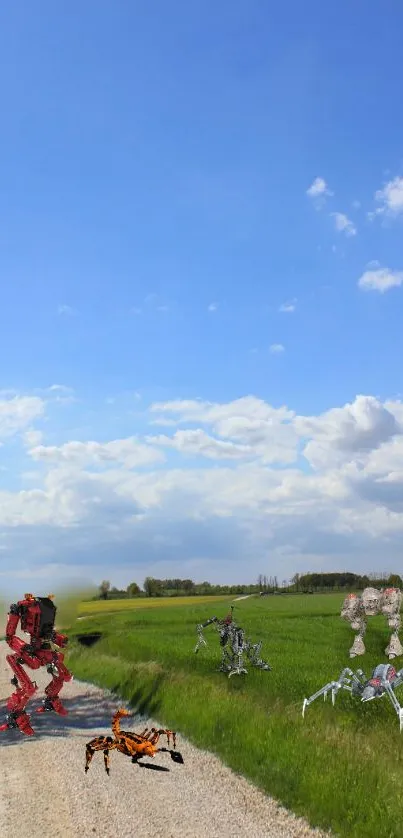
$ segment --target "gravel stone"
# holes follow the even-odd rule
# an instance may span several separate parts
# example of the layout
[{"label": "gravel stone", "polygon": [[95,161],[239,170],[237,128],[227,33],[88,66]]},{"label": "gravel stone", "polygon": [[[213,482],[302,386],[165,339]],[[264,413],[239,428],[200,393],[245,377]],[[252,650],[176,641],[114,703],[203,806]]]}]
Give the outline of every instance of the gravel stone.
[{"label": "gravel stone", "polygon": [[[243,778],[235,774],[210,753],[196,748],[178,733],[177,749],[183,754],[184,765],[174,764],[166,753],[144,762],[167,767],[170,771],[162,772],[141,768],[116,751],[111,752],[111,769],[109,778],[104,769],[102,752],[96,752],[86,776],[84,771],[86,742],[98,734],[111,734],[111,719],[120,702],[112,694],[86,683],[73,681],[65,686],[62,696],[70,716],[62,717],[52,713],[37,715],[33,711],[41,702],[44,687],[51,677],[42,670],[34,675],[39,688],[36,698],[29,705],[35,736],[27,737],[17,731],[11,730],[0,733],[0,831],[2,838],[18,838],[28,833],[31,838],[82,838],[87,835],[102,838],[125,838],[151,835],[155,838],[291,838],[323,838],[324,832],[310,828],[306,821],[290,813]],[[5,702],[12,689],[10,683],[11,673],[4,657],[9,650],[4,641],[0,645],[0,710],[2,722],[7,712]],[[141,730],[145,725],[160,727],[158,722],[133,717],[127,720],[125,728]]]}]

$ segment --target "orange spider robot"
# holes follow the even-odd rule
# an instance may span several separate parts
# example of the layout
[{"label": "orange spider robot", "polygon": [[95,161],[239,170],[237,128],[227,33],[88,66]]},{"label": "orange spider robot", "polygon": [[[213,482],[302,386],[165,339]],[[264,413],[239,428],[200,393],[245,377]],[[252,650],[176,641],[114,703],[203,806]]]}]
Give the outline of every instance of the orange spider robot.
[{"label": "orange spider robot", "polygon": [[[133,715],[122,708],[114,714],[112,722],[112,731],[115,737],[107,736],[98,736],[86,744],[86,755],[85,772],[87,773],[92,759],[96,751],[102,750],[104,755],[104,763],[106,772],[109,776],[109,751],[116,750],[127,756],[131,757],[133,763],[138,763],[139,759],[146,756],[153,758],[157,753],[162,752],[170,753],[171,758],[174,762],[183,764],[184,760],[180,753],[169,748],[171,735],[173,740],[173,746],[176,747],[176,733],[165,729],[147,728],[140,734],[133,732],[122,731],[120,727],[120,719],[125,716]],[[168,742],[168,748],[156,748],[161,735],[166,735]]]}]

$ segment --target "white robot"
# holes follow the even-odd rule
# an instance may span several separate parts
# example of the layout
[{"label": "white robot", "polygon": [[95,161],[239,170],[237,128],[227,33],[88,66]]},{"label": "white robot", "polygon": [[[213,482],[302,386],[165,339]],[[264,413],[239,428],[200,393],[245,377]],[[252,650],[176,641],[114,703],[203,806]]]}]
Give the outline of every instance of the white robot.
[{"label": "white robot", "polygon": [[350,623],[352,628],[357,632],[352,646],[349,651],[350,659],[365,653],[364,637],[367,625],[367,617],[383,614],[387,618],[388,624],[392,631],[389,644],[385,649],[385,653],[390,660],[403,655],[403,647],[398,635],[401,625],[401,619],[400,612],[402,600],[402,592],[395,588],[388,588],[382,591],[369,587],[362,592],[361,596],[351,593],[345,598],[341,612],[341,617]]}]

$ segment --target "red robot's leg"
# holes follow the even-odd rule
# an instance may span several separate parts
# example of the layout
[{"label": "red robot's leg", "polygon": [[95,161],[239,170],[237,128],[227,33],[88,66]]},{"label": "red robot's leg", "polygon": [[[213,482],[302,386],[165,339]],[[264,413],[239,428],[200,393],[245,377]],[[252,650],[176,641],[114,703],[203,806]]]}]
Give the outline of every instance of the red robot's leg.
[{"label": "red robot's leg", "polygon": [[46,687],[45,692],[47,697],[44,701],[42,706],[36,711],[42,713],[52,710],[61,715],[67,715],[68,713],[58,696],[65,682],[72,680],[72,675],[63,663],[63,656],[58,652],[54,665],[47,671],[53,671],[53,677],[51,683]]},{"label": "red robot's leg", "polygon": [[27,735],[33,735],[34,732],[30,724],[30,720],[29,716],[25,711],[25,706],[37,690],[37,685],[31,680],[22,667],[19,662],[20,658],[18,654],[13,655],[9,655],[5,658],[16,676],[11,681],[18,687],[10,697],[7,702],[7,708],[9,712],[6,723],[0,726],[0,732],[9,728],[17,727]]}]

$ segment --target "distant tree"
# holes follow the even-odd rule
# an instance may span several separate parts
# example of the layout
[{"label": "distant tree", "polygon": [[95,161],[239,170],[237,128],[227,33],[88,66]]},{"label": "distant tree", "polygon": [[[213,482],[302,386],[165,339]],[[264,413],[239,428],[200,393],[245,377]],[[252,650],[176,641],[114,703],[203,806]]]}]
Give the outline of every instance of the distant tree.
[{"label": "distant tree", "polygon": [[157,596],[163,596],[163,584],[162,580],[156,579],[152,577],[146,577],[143,586],[145,592],[148,597]]},{"label": "distant tree", "polygon": [[127,595],[127,591],[123,589],[119,589],[115,586],[113,586],[109,592],[108,597],[110,599],[122,599],[126,597]]},{"label": "distant tree", "polygon": [[134,597],[138,595],[141,591],[141,590],[139,586],[136,582],[133,582],[128,585],[127,590],[127,595],[130,597]]},{"label": "distant tree", "polygon": [[100,591],[100,598],[104,599],[105,601],[108,597],[108,594],[110,590],[111,586],[110,581],[107,580],[103,580],[101,584],[99,589]]},{"label": "distant tree", "polygon": [[147,577],[144,581],[143,586],[146,596],[150,597],[153,595],[154,589],[154,584],[155,580],[151,577]]},{"label": "distant tree", "polygon": [[395,574],[391,574],[387,580],[387,584],[388,586],[397,588],[401,590],[403,589],[403,583],[402,579],[399,575]]}]

